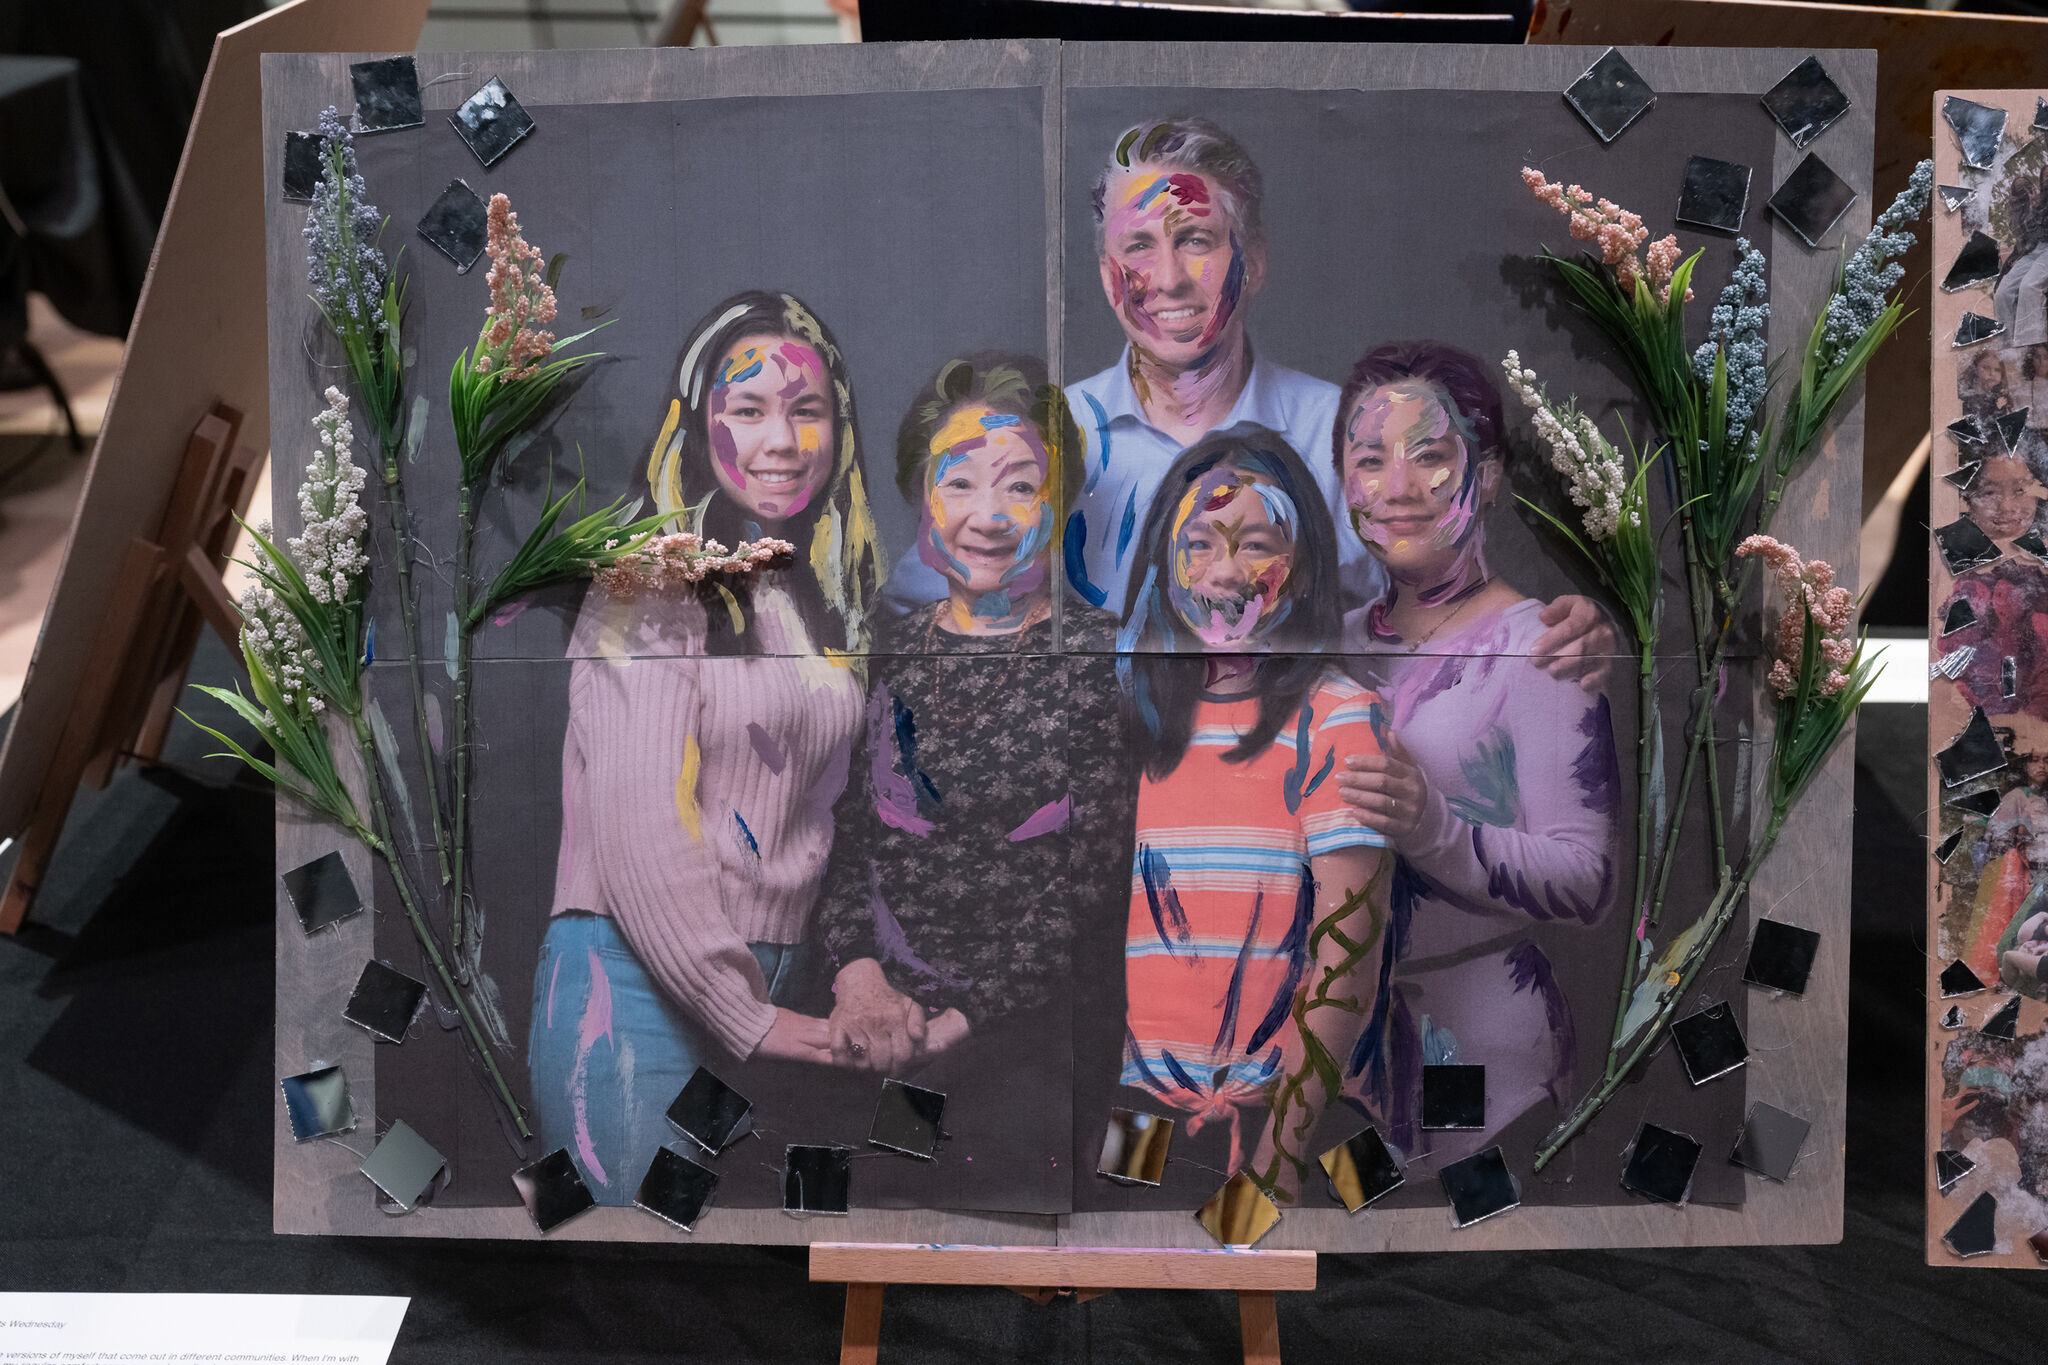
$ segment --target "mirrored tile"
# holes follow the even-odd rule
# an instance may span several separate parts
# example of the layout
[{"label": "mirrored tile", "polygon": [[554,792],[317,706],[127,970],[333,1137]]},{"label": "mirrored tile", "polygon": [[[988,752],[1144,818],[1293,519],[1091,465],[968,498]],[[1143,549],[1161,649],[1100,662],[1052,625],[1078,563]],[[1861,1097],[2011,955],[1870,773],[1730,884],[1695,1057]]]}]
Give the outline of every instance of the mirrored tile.
[{"label": "mirrored tile", "polygon": [[1954,132],[1962,154],[1962,165],[1974,169],[1993,169],[2008,118],[2007,111],[1949,95],[1943,101],[1942,118]]},{"label": "mirrored tile", "polygon": [[1742,976],[1745,982],[1794,995],[1804,994],[1820,938],[1817,932],[1767,918],[1759,918],[1756,923],[1751,950]]},{"label": "mirrored tile", "polygon": [[1251,1177],[1241,1171],[1234,1175],[1205,1202],[1196,1214],[1197,1221],[1222,1245],[1243,1248],[1255,1244],[1280,1221],[1281,1211]]},{"label": "mirrored tile", "polygon": [[279,1083],[286,1105],[288,1120],[296,1142],[301,1142],[353,1130],[357,1124],[343,1069],[338,1066],[326,1066],[285,1078]]},{"label": "mirrored tile", "polygon": [[1985,1021],[1978,1031],[1982,1037],[2015,1042],[2022,998],[2015,995]]},{"label": "mirrored tile", "polygon": [[1673,1041],[1691,1083],[1698,1085],[1742,1067],[1747,1061],[1746,1044],[1729,1002],[1719,1002],[1673,1023],[1671,1029]]},{"label": "mirrored tile", "polygon": [[1995,812],[2001,800],[2001,794],[1996,788],[1972,791],[1952,796],[1945,796],[1943,803],[1955,809],[1987,817]]},{"label": "mirrored tile", "polygon": [[1994,424],[2006,451],[2012,454],[2021,454],[2020,448],[2027,432],[2030,408],[2023,407],[1997,417]]},{"label": "mirrored tile", "polygon": [[1945,787],[1954,787],[1969,781],[2003,771],[2008,765],[2007,754],[1983,709],[1976,706],[1963,730],[1934,756]]},{"label": "mirrored tile", "polygon": [[1937,677],[1945,677],[1952,680],[1961,676],[1973,661],[1977,650],[1975,646],[1963,645],[1945,654],[1930,667],[1930,679]]},{"label": "mirrored tile", "polygon": [[282,183],[282,199],[294,202],[310,202],[323,172],[325,139],[317,133],[292,131],[286,133]]},{"label": "mirrored tile", "polygon": [[1628,1190],[1665,1203],[1681,1205],[1685,1202],[1692,1177],[1702,1150],[1701,1145],[1689,1137],[1650,1123],[1643,1123],[1640,1128],[1624,1169],[1621,1183]]},{"label": "mirrored tile", "polygon": [[791,1145],[786,1150],[783,1184],[783,1206],[787,1211],[828,1214],[844,1214],[848,1212],[852,1149],[836,1146]]},{"label": "mirrored tile", "polygon": [[568,1150],[563,1147],[514,1172],[512,1180],[530,1217],[544,1235],[568,1220],[595,1207],[595,1200]]},{"label": "mirrored tile", "polygon": [[450,115],[450,123],[483,166],[490,167],[535,129],[534,121],[498,77],[494,76]]},{"label": "mirrored tile", "polygon": [[1815,56],[1807,56],[1762,96],[1762,103],[1796,148],[1803,150],[1844,115],[1850,109],[1850,102]]},{"label": "mirrored tile", "polygon": [[1981,470],[1981,459],[1960,465],[1955,469],[1943,475],[1943,480],[1961,492],[1967,492]]},{"label": "mirrored tile", "polygon": [[1952,1005],[1941,1017],[1939,1023],[1942,1028],[1952,1030],[1959,1030],[1964,1026],[1965,1018],[1959,1006]]},{"label": "mirrored tile", "polygon": [[1853,189],[1815,154],[1809,153],[1770,198],[1767,206],[1810,247],[1817,247],[1857,197]]},{"label": "mirrored tile", "polygon": [[1997,561],[2003,555],[1995,543],[1969,518],[1965,517],[1935,530],[1934,535],[1945,564],[1952,575],[1959,575],[1977,567]]},{"label": "mirrored tile", "polygon": [[1401,1164],[1375,1128],[1369,1126],[1339,1145],[1321,1154],[1319,1161],[1327,1176],[1332,1197],[1349,1211],[1355,1213],[1404,1183],[1405,1179]]},{"label": "mirrored tile", "polygon": [[365,908],[339,852],[330,852],[280,875],[287,896],[305,932],[309,934],[350,917]]},{"label": "mirrored tile", "polygon": [[1999,273],[1999,250],[1997,242],[1982,230],[1975,230],[1959,251],[1942,282],[1941,287],[1944,292],[1951,292],[1995,279]]},{"label": "mirrored tile", "polygon": [[343,1018],[387,1042],[402,1043],[425,997],[425,984],[373,959],[367,963],[343,1012]]},{"label": "mirrored tile", "polygon": [[399,1208],[408,1212],[415,1207],[446,1164],[446,1159],[403,1120],[395,1121],[360,1169]]},{"label": "mirrored tile", "polygon": [[1934,1153],[1934,1172],[1938,1191],[1947,1194],[1965,1176],[1976,1167],[1975,1161],[1960,1152],[1948,1149],[1940,1149]]},{"label": "mirrored tile", "polygon": [[351,65],[349,69],[355,104],[355,132],[376,133],[423,126],[424,118],[420,84],[414,59],[410,56],[396,56]]},{"label": "mirrored tile", "polygon": [[686,1232],[693,1231],[695,1223],[712,1198],[719,1180],[718,1175],[668,1147],[657,1150],[635,1196],[635,1205]]},{"label": "mirrored tile", "polygon": [[1954,349],[1975,345],[2004,333],[2007,329],[1995,319],[1973,312],[1966,312],[1959,325],[1952,342]]},{"label": "mirrored tile", "polygon": [[1564,92],[1564,97],[1604,143],[1612,142],[1637,118],[1655,103],[1656,94],[1618,51],[1610,48]]},{"label": "mirrored tile", "polygon": [[1751,178],[1751,168],[1741,164],[1695,155],[1689,157],[1685,165],[1676,220],[1683,224],[1732,233],[1739,231],[1745,214]]},{"label": "mirrored tile", "polygon": [[1175,1125],[1172,1119],[1120,1108],[1112,1108],[1097,1169],[1099,1174],[1121,1182],[1154,1186],[1160,1185]]},{"label": "mirrored tile", "polygon": [[1987,989],[1986,985],[1968,965],[1958,958],[1940,973],[1939,982],[1941,997],[1945,999],[1974,994]]},{"label": "mirrored tile", "polygon": [[487,207],[481,198],[460,177],[451,181],[417,224],[418,233],[457,266],[459,272],[466,273],[483,254],[488,238]]},{"label": "mirrored tile", "polygon": [[1448,1130],[1485,1128],[1486,1107],[1485,1067],[1481,1065],[1425,1065],[1422,1069],[1422,1129]]},{"label": "mirrored tile", "polygon": [[2001,661],[2001,698],[2012,699],[2017,695],[2017,659],[2013,656],[2005,656]]},{"label": "mirrored tile", "polygon": [[1943,617],[1941,633],[1945,635],[1976,624],[1978,617],[1968,598],[1956,598]]},{"label": "mirrored tile", "polygon": [[1936,190],[1945,210],[1952,212],[1957,210],[1972,197],[1974,191],[1966,187],[1945,185],[1939,185]]},{"label": "mirrored tile", "polygon": [[1995,1249],[1997,1200],[1988,1192],[1983,1192],[1973,1201],[1943,1235],[1943,1240],[1958,1257],[1967,1258],[1989,1253]]},{"label": "mirrored tile", "polygon": [[716,1155],[751,1130],[751,1102],[706,1068],[698,1066],[665,1114],[672,1125],[711,1155]]},{"label": "mirrored tile", "polygon": [[1507,1167],[1501,1147],[1495,1145],[1444,1167],[1439,1174],[1457,1226],[1461,1228],[1517,1207],[1520,1202],[1519,1184]]},{"label": "mirrored tile", "polygon": [[2011,541],[2013,548],[2021,551],[2039,560],[2048,561],[2048,540],[2044,540],[2042,533],[2036,529],[2031,529]]},{"label": "mirrored tile", "polygon": [[1937,860],[1945,863],[1960,845],[1967,830],[1960,828],[1952,832],[1937,845],[1936,852]]},{"label": "mirrored tile", "polygon": [[928,1160],[932,1159],[940,1133],[946,1098],[944,1094],[890,1079],[884,1081],[868,1138],[870,1145]]},{"label": "mirrored tile", "polygon": [[1751,1107],[1730,1159],[1731,1163],[1780,1183],[1789,1179],[1810,1130],[1810,1122],[1759,1101]]},{"label": "mirrored tile", "polygon": [[1966,416],[1949,424],[1944,430],[1957,444],[1959,460],[1980,460],[1987,454],[1992,433],[1976,416]]}]

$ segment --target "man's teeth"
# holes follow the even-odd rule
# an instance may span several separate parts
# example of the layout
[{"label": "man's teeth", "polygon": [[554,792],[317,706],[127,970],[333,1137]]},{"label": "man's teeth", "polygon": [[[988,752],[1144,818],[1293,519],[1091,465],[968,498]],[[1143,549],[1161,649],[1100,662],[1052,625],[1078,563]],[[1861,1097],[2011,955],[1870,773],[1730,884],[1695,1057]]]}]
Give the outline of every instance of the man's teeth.
[{"label": "man's teeth", "polygon": [[1154,316],[1162,321],[1179,321],[1195,316],[1199,310],[1191,307],[1157,311]]}]

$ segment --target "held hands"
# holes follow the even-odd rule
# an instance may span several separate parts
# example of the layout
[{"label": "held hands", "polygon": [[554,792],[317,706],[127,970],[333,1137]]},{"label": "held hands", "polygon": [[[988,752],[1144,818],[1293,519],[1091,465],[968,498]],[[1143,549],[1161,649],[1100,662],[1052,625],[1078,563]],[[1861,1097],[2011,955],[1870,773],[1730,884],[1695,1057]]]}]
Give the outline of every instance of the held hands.
[{"label": "held hands", "polygon": [[1395,845],[1412,844],[1430,813],[1434,797],[1427,780],[1397,736],[1390,731],[1385,734],[1386,751],[1378,754],[1351,756],[1337,776],[1340,797]]},{"label": "held hands", "polygon": [[910,1063],[937,1054],[965,1039],[969,1030],[965,1017],[955,1008],[927,1020],[923,1006],[892,988],[875,959],[865,958],[846,964],[835,979],[835,1006],[826,1024],[828,1032],[828,1062],[882,1072],[899,1071]]},{"label": "held hands", "polygon": [[833,1059],[828,1021],[777,1007],[770,1027],[757,1046],[754,1055],[766,1059],[831,1063]]},{"label": "held hands", "polygon": [[1537,619],[1549,629],[1535,641],[1532,650],[1535,664],[1560,681],[1577,680],[1586,693],[1604,691],[1620,639],[1597,605],[1585,596],[1562,596],[1540,608]]}]

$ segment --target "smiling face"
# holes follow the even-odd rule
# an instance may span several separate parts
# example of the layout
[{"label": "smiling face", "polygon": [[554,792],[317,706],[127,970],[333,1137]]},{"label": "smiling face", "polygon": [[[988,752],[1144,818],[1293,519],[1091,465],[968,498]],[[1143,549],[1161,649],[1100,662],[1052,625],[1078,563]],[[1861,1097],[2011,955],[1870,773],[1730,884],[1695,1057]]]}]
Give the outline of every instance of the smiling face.
[{"label": "smiling face", "polygon": [[974,596],[1000,592],[1027,593],[1046,583],[1046,554],[1052,523],[1046,502],[1047,457],[1031,424],[1013,414],[999,413],[984,405],[972,404],[953,409],[932,436],[925,472],[926,495],[919,557]]},{"label": "smiling face", "polygon": [[788,338],[763,334],[739,339],[714,370],[707,422],[715,478],[720,488],[766,529],[803,510],[823,487],[831,466],[834,422],[829,381],[823,360],[812,347]]},{"label": "smiling face", "polygon": [[2015,457],[2003,456],[1985,460],[1965,497],[1969,517],[1987,536],[1995,540],[2009,540],[2022,534],[2033,525],[2043,499],[2048,493],[2023,461]]},{"label": "smiling face", "polygon": [[1172,533],[1169,597],[1180,619],[1213,650],[1240,651],[1265,648],[1263,641],[1287,617],[1290,603],[1286,592],[1295,548],[1296,509],[1277,487],[1226,463],[1203,474],[1189,487],[1176,508]]},{"label": "smiling face", "polygon": [[1422,380],[1402,380],[1362,392],[1345,414],[1342,475],[1352,524],[1367,547],[1399,576],[1428,580],[1449,571],[1462,545],[1479,529],[1479,514],[1496,496],[1500,469],[1498,460],[1475,457],[1453,408],[1439,388]]},{"label": "smiling face", "polygon": [[1228,328],[1241,325],[1240,308],[1256,293],[1263,279],[1263,251],[1246,243],[1214,179],[1196,172],[1143,164],[1113,174],[1104,190],[1104,246],[1098,261],[1102,285],[1131,345],[1169,366],[1189,367],[1215,348]]}]

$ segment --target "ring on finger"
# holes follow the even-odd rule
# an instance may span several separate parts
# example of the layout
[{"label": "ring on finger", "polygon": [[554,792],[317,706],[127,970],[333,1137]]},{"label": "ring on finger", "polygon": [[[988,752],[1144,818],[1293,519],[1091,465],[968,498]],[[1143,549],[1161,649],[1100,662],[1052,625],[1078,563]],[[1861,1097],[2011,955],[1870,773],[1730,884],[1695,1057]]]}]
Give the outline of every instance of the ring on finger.
[{"label": "ring on finger", "polygon": [[848,1045],[848,1052],[855,1059],[864,1058],[868,1050],[865,1044],[858,1041],[850,1041]]}]

